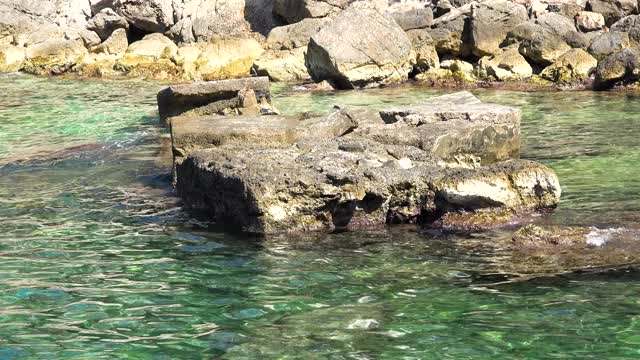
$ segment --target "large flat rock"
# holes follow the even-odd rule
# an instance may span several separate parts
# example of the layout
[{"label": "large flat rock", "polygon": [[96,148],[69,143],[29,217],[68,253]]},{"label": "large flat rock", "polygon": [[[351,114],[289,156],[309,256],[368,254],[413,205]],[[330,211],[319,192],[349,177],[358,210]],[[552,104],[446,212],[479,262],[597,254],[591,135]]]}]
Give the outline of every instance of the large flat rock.
[{"label": "large flat rock", "polygon": [[[554,207],[559,200],[560,188],[555,172],[543,165],[517,159],[520,146],[520,112],[513,108],[482,103],[469,92],[436,98],[418,105],[379,112],[355,108],[337,108],[325,116],[310,118],[274,116],[205,117],[189,116],[172,118],[172,130],[177,190],[188,207],[208,212],[212,219],[250,232],[269,233],[360,229],[392,223],[415,223],[431,226],[448,214],[473,212],[518,214]],[[430,120],[406,120],[409,115]],[[448,227],[455,217],[448,217]]]}]

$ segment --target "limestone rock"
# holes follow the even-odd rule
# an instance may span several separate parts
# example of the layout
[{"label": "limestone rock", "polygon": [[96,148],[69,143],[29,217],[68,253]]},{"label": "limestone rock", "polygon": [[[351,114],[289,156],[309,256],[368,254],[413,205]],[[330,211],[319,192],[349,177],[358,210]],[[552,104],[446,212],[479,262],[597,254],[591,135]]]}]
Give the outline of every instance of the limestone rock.
[{"label": "limestone rock", "polygon": [[305,62],[305,57],[306,47],[301,47],[290,50],[269,50],[262,54],[253,64],[253,69],[258,76],[268,76],[271,81],[296,81],[310,78]]},{"label": "limestone rock", "polygon": [[524,6],[505,0],[493,0],[481,3],[473,7],[470,17],[470,21],[472,49],[473,54],[479,57],[490,55],[494,55],[500,52],[500,47],[510,30],[521,23],[528,20],[527,10]]},{"label": "limestone rock", "polygon": [[629,39],[633,47],[634,46],[640,45],[640,15],[630,15],[619,20],[619,21],[612,25],[610,31],[613,32],[623,32],[628,33]]},{"label": "limestone rock", "polygon": [[609,55],[629,47],[630,43],[629,34],[622,32],[604,32],[592,41],[587,51],[596,58],[600,60]]},{"label": "limestone rock", "polygon": [[406,31],[414,29],[423,29],[428,28],[432,25],[433,19],[433,10],[429,7],[413,7],[408,9],[402,9],[392,10],[390,14],[399,26]]},{"label": "limestone rock", "polygon": [[319,32],[323,27],[331,22],[329,19],[323,18],[308,18],[294,24],[273,28],[265,41],[268,47],[276,50],[290,50],[308,46],[311,36]]},{"label": "limestone rock", "polygon": [[640,74],[638,70],[640,67],[640,47],[631,47],[612,54],[606,57],[599,62],[596,69],[595,84],[596,88],[605,89],[618,85],[623,85],[635,82],[640,79]]},{"label": "limestone rock", "polygon": [[113,55],[120,57],[124,55],[128,48],[128,42],[127,38],[126,29],[120,28],[112,32],[110,37],[103,42],[99,45],[91,49],[91,52],[98,54]]},{"label": "limestone rock", "polygon": [[0,73],[14,72],[21,70],[24,64],[25,60],[25,49],[11,45],[0,45]]},{"label": "limestone rock", "polygon": [[71,69],[74,65],[79,64],[87,53],[86,49],[81,40],[69,40],[53,39],[53,40],[37,43],[26,48],[26,57],[25,70],[31,73],[44,75],[47,74],[61,74]]},{"label": "limestone rock", "polygon": [[351,1],[349,0],[274,0],[273,13],[285,21],[290,24],[296,23],[307,18],[317,18],[329,16],[345,9]]},{"label": "limestone rock", "polygon": [[113,32],[118,29],[124,29],[126,34],[129,28],[129,25],[126,19],[117,14],[113,9],[105,8],[95,15],[87,24],[87,29],[96,32],[100,38],[103,41],[109,38]]},{"label": "limestone rock", "polygon": [[222,36],[220,37],[212,37],[202,48],[202,52],[196,63],[200,77],[205,80],[213,80],[248,76],[255,61],[261,56],[264,51],[261,44],[253,38],[246,36]]},{"label": "limestone rock", "polygon": [[479,62],[479,66],[482,71],[488,75],[500,81],[515,80],[519,80],[528,78],[532,76],[533,72],[532,68],[523,56],[519,52],[517,48],[509,48],[497,55],[482,58]]},{"label": "limestone rock", "polygon": [[576,27],[573,21],[565,16],[559,14],[554,12],[549,12],[541,15],[536,19],[536,23],[540,25],[544,28],[553,33],[561,37],[563,37],[568,34],[576,31]]},{"label": "limestone rock", "polygon": [[414,66],[414,73],[420,73],[431,69],[438,68],[440,65],[439,57],[436,49],[433,43],[433,41],[428,31],[421,29],[417,30],[411,30],[407,32],[407,34],[411,41],[416,57],[416,62]]},{"label": "limestone rock", "polygon": [[251,89],[254,93],[258,103],[271,103],[271,96],[268,77],[257,77],[253,78],[213,81],[171,86],[158,93],[158,109],[161,120],[165,121],[169,118],[187,113],[198,115],[210,115],[223,113],[229,110],[240,108],[244,105],[239,96],[240,92],[246,89]]},{"label": "limestone rock", "polygon": [[605,22],[604,18],[601,14],[587,11],[583,11],[578,14],[576,18],[576,26],[582,31],[587,32],[591,31],[600,30],[605,27]]},{"label": "limestone rock", "polygon": [[149,60],[154,60],[164,58],[168,59],[175,55],[178,49],[178,47],[168,38],[161,34],[155,33],[144,36],[142,40],[137,41],[130,44],[127,50],[127,54],[143,58]]},{"label": "limestone rock", "polygon": [[508,44],[518,44],[520,53],[532,62],[537,64],[546,65],[553,63],[559,56],[563,54],[571,48],[562,38],[544,27],[530,22],[526,22],[519,25],[512,30],[509,34],[507,40]]},{"label": "limestone rock", "polygon": [[431,29],[429,31],[430,36],[433,38],[435,47],[439,55],[451,55],[461,57],[466,57],[470,56],[472,52],[471,39],[471,33],[469,25],[469,17],[471,14],[471,4],[458,8],[452,9],[452,11],[442,16],[435,19]]},{"label": "limestone rock", "polygon": [[638,2],[634,0],[588,0],[587,10],[603,15],[606,25],[610,26],[625,16],[638,13]]},{"label": "limestone rock", "polygon": [[134,27],[149,32],[165,32],[174,24],[173,5],[173,0],[147,0],[143,1],[137,0],[116,0],[114,4],[114,10],[128,21]]},{"label": "limestone rock", "polygon": [[249,32],[250,26],[245,18],[245,9],[250,10],[248,4],[243,0],[220,0],[216,1],[206,0],[184,0],[182,5],[174,8],[176,22],[166,34],[178,43],[189,43],[197,41],[207,41],[215,37],[228,36],[233,36],[241,34],[245,34]]},{"label": "limestone rock", "polygon": [[326,26],[311,38],[305,60],[310,74],[315,81],[328,80],[340,88],[348,88],[363,87],[373,83],[381,84],[405,81],[413,66],[415,59],[410,40],[401,28],[392,20],[385,17],[376,10],[349,8],[338,15],[330,25]]},{"label": "limestone rock", "polygon": [[554,64],[551,65],[544,69],[540,75],[544,78],[559,83],[573,83],[583,81],[589,78],[590,74],[595,70],[598,63],[596,59],[584,50],[580,49],[572,49],[559,57]]}]

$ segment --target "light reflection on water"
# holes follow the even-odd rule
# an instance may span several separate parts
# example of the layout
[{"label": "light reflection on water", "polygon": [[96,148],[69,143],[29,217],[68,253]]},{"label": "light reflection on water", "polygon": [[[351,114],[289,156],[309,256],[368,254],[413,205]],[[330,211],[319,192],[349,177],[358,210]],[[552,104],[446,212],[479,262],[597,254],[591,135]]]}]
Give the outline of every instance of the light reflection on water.
[{"label": "light reflection on water", "polygon": [[[154,110],[157,85],[145,83],[60,80],[13,76],[0,78],[5,97],[0,101],[0,163],[12,162],[0,170],[0,359],[107,358],[161,359],[188,358],[263,359],[288,357],[311,359],[488,358],[636,358],[640,356],[640,314],[638,274],[632,271],[606,275],[569,276],[487,288],[474,286],[492,280],[483,274],[490,268],[483,244],[504,233],[474,235],[478,244],[471,253],[455,244],[468,238],[420,234],[408,226],[389,230],[319,236],[274,238],[261,242],[216,230],[184,213],[168,188],[167,163],[159,144]],[[477,91],[482,99],[523,107],[524,157],[542,161],[558,171],[565,191],[562,205],[550,222],[590,224],[603,223],[635,227],[639,206],[637,129],[640,106],[635,97],[618,94],[566,93],[530,93]],[[327,94],[291,94],[281,90],[276,100],[282,112],[324,111],[336,103],[377,107],[417,101],[439,92],[410,88]],[[103,144],[64,154],[52,161],[44,154],[67,146],[97,142]],[[370,320],[380,324],[366,331],[355,326]],[[36,161],[15,162],[38,154]]]}]

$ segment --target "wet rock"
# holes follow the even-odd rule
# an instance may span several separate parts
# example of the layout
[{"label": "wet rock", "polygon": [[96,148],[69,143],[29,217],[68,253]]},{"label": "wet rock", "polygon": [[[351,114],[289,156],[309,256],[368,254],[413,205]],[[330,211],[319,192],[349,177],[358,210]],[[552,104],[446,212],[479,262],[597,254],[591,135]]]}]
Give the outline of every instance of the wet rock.
[{"label": "wet rock", "polygon": [[600,60],[611,54],[629,47],[630,45],[629,34],[622,32],[604,32],[593,40],[587,51],[597,59]]},{"label": "wet rock", "polygon": [[87,55],[87,51],[81,40],[61,40],[55,39],[38,43],[27,47],[26,52],[26,60],[24,68],[26,72],[42,75],[52,75],[65,73],[77,64],[81,63],[82,59]]},{"label": "wet rock", "polygon": [[640,47],[631,47],[610,55],[601,60],[596,68],[595,85],[597,89],[606,89],[618,85],[622,85],[634,83],[640,79],[640,73],[636,70],[640,68]]},{"label": "wet rock", "polygon": [[0,73],[13,72],[21,70],[25,62],[25,49],[11,45],[0,45]]},{"label": "wet rock", "polygon": [[329,80],[337,87],[346,89],[364,87],[368,85],[393,83],[407,80],[415,59],[410,40],[401,28],[393,21],[374,10],[367,9],[349,8],[338,15],[330,25],[326,26],[319,32],[311,38],[305,59],[310,74],[315,81]]},{"label": "wet rock", "polygon": [[640,45],[640,15],[631,15],[621,19],[617,22],[611,26],[611,32],[621,32],[628,33],[630,42],[632,46]]},{"label": "wet rock", "polygon": [[578,14],[576,18],[576,26],[582,31],[586,32],[600,30],[605,27],[605,22],[604,18],[601,14],[592,12],[583,11]]},{"label": "wet rock", "polygon": [[555,174],[547,168],[533,162],[510,160],[519,152],[519,112],[515,109],[482,103],[468,92],[432,99],[421,105],[388,110],[382,113],[356,109],[337,109],[324,117],[305,119],[286,117],[209,117],[185,116],[172,119],[172,132],[176,165],[177,189],[189,207],[207,211],[212,218],[251,232],[262,233],[325,231],[340,228],[366,228],[392,223],[431,223],[443,214],[462,211],[475,212],[481,209],[506,210],[514,212],[538,210],[555,206],[561,193]]},{"label": "wet rock", "polygon": [[535,64],[548,65],[554,62],[561,55],[572,48],[560,36],[540,25],[527,22],[519,25],[510,32],[507,39],[507,43],[512,44],[518,44],[520,53],[526,58]]},{"label": "wet rock", "polygon": [[480,57],[488,55],[494,55],[500,52],[500,47],[510,30],[521,23],[528,20],[527,10],[524,6],[505,0],[491,0],[491,1],[480,3],[476,6],[473,6],[470,16],[470,20],[471,42],[473,47],[472,51],[474,55]]},{"label": "wet rock", "polygon": [[544,78],[559,83],[574,83],[583,81],[589,78],[590,74],[595,70],[598,62],[595,58],[585,51],[581,49],[572,49],[559,57],[554,64],[551,65],[544,69],[540,75]]},{"label": "wet rock", "polygon": [[498,55],[487,57],[480,59],[478,66],[485,74],[494,78],[499,81],[516,80],[525,79],[531,77],[533,73],[533,69],[526,60],[519,52],[517,48],[508,48]]},{"label": "wet rock", "polygon": [[96,32],[102,41],[107,40],[116,29],[124,29],[126,34],[129,28],[129,25],[126,19],[117,14],[112,8],[104,8],[92,18],[87,25],[87,29]]},{"label": "wet rock", "polygon": [[171,117],[187,113],[194,115],[209,115],[227,113],[235,109],[239,109],[245,106],[240,93],[248,89],[252,90],[258,104],[271,102],[271,96],[268,78],[264,77],[213,81],[171,86],[161,91],[157,96],[159,113],[161,120],[165,121]]}]

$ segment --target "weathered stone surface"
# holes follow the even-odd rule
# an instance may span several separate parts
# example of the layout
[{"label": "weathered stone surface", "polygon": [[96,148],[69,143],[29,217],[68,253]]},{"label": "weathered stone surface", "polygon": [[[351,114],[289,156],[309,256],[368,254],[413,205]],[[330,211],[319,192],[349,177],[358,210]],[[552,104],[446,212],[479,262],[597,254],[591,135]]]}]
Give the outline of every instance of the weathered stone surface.
[{"label": "weathered stone surface", "polygon": [[630,15],[619,20],[619,21],[612,25],[610,31],[613,32],[623,32],[628,33],[630,42],[634,46],[640,45],[640,15]]},{"label": "weathered stone surface", "polygon": [[472,52],[471,39],[471,33],[469,23],[469,17],[471,13],[471,4],[453,9],[448,13],[435,19],[429,33],[434,40],[434,44],[440,56],[445,55],[450,55],[464,57],[470,56]]},{"label": "weathered stone surface", "polygon": [[414,29],[422,29],[429,28],[433,22],[433,10],[429,7],[420,7],[422,8],[399,9],[391,12],[391,15],[401,28],[406,31]]},{"label": "weathered stone surface", "polygon": [[544,78],[559,83],[571,83],[583,81],[589,78],[590,74],[595,70],[598,62],[595,58],[585,51],[581,49],[572,49],[559,57],[554,64],[551,65],[544,69],[540,75]]},{"label": "weathered stone surface", "polygon": [[553,12],[549,12],[541,15],[536,19],[536,23],[540,25],[549,31],[561,37],[564,37],[568,34],[576,31],[576,27],[573,21],[565,16]]},{"label": "weathered stone surface", "polygon": [[546,65],[553,63],[561,55],[572,48],[559,36],[542,26],[531,22],[527,22],[519,25],[509,33],[507,41],[510,44],[519,44],[519,51],[524,57],[537,64]]},{"label": "weathered stone surface", "polygon": [[440,66],[442,70],[447,70],[451,72],[453,76],[459,78],[464,81],[473,82],[475,78],[475,70],[473,64],[462,60],[454,59],[448,59],[440,62]]},{"label": "weathered stone surface", "polygon": [[479,57],[490,55],[494,55],[500,52],[500,47],[510,30],[521,23],[528,20],[527,10],[524,6],[505,0],[491,0],[472,7],[470,19],[472,50],[473,54]]},{"label": "weathered stone surface", "polygon": [[630,45],[629,35],[627,33],[619,32],[604,32],[592,41],[587,51],[596,58],[600,60],[613,53],[629,47]]},{"label": "weathered stone surface", "polygon": [[604,18],[601,14],[592,12],[583,11],[578,14],[576,18],[576,26],[582,31],[587,32],[591,31],[600,30],[605,27],[605,22]]},{"label": "weathered stone surface", "polygon": [[25,49],[11,45],[0,45],[0,73],[13,72],[21,70],[25,62]]},{"label": "weathered stone surface", "polygon": [[91,52],[98,54],[113,55],[117,57],[122,57],[128,48],[128,42],[127,38],[126,29],[120,28],[112,32],[110,37],[102,43],[95,47],[91,49]]},{"label": "weathered stone surface", "polygon": [[227,110],[241,108],[244,104],[239,95],[241,91],[251,89],[257,101],[271,103],[271,96],[268,78],[264,77],[250,78],[202,82],[197,83],[171,86],[158,93],[158,109],[161,120],[165,121],[169,118],[189,112],[198,115],[209,115],[218,114]]},{"label": "weathered stone surface", "polygon": [[114,8],[116,12],[126,19],[133,27],[149,32],[166,32],[174,23],[173,0],[147,0],[143,1],[137,0],[116,0],[114,4]]},{"label": "weathered stone surface", "polygon": [[290,50],[308,46],[311,36],[317,33],[326,25],[330,23],[330,20],[325,18],[308,18],[294,24],[273,28],[267,38],[266,43],[269,48],[277,50]]},{"label": "weathered stone surface", "polygon": [[638,2],[634,0],[588,0],[587,10],[597,13],[602,14],[605,20],[606,25],[610,26],[623,17],[636,13],[638,9]]},{"label": "weathered stone surface", "polygon": [[492,77],[499,81],[518,80],[525,79],[531,77],[533,73],[533,69],[526,60],[519,52],[517,48],[508,48],[498,55],[487,57],[480,59],[479,64],[480,69],[487,75]]},{"label": "weathered stone surface", "polygon": [[179,43],[188,43],[196,41],[207,41],[214,37],[238,35],[247,33],[251,27],[245,19],[245,15],[256,16],[249,13],[245,14],[245,9],[251,10],[245,0],[219,0],[215,1],[207,0],[184,0],[180,6],[174,6],[176,22],[169,31],[167,35]]},{"label": "weathered stone surface", "polygon": [[596,88],[605,89],[618,85],[624,85],[638,81],[640,78],[640,73],[636,70],[640,68],[640,47],[631,47],[607,56],[599,62],[596,69],[595,84]]},{"label": "weathered stone surface", "polygon": [[253,38],[246,36],[225,36],[221,37],[212,37],[202,48],[202,52],[196,63],[200,77],[205,80],[215,80],[219,79],[245,77],[249,75],[251,67],[264,51],[261,44]]},{"label": "weathered stone surface", "polygon": [[316,18],[325,17],[338,12],[346,8],[351,1],[349,0],[274,0],[273,13],[285,21],[290,24],[295,23],[307,18]]},{"label": "weathered stone surface", "polygon": [[385,17],[376,10],[349,8],[338,15],[330,25],[325,27],[318,33],[311,38],[306,55],[306,65],[312,78],[317,81],[328,80],[339,88],[351,88],[362,87],[374,83],[381,84],[399,82],[407,79],[412,69],[415,59],[410,40],[401,28],[392,20]]},{"label": "weathered stone surface", "polygon": [[27,72],[44,75],[51,74],[61,74],[71,69],[74,65],[79,64],[87,53],[86,49],[80,40],[61,40],[56,39],[43,42],[28,47],[26,50],[26,62],[24,68]]},{"label": "weathered stone surface", "polygon": [[268,76],[271,81],[296,81],[310,78],[305,62],[306,47],[301,47],[290,50],[269,50],[262,54],[253,64],[253,69],[258,76]]},{"label": "weathered stone surface", "polygon": [[170,58],[176,54],[178,47],[167,37],[161,34],[156,33],[144,36],[142,40],[137,41],[130,44],[127,50],[127,54],[129,54],[150,60],[154,60],[164,58]]},{"label": "weathered stone surface", "polygon": [[123,29],[127,32],[129,25],[126,19],[117,14],[113,9],[105,8],[95,15],[87,24],[87,29],[96,32],[103,41],[110,37],[113,32],[117,29]]},{"label": "weathered stone surface", "polygon": [[432,69],[438,68],[440,65],[439,57],[436,49],[433,43],[433,40],[427,30],[421,29],[407,31],[407,34],[411,41],[416,57],[416,62],[414,66],[414,73],[420,73]]}]

